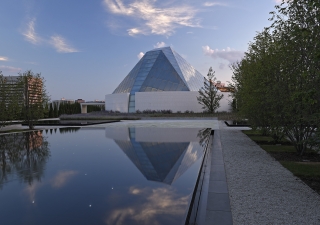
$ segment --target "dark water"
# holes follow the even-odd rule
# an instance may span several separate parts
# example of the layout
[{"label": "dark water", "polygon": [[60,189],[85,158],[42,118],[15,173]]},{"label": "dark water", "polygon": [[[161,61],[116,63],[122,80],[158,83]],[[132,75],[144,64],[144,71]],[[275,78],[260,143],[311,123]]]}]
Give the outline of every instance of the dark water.
[{"label": "dark water", "polygon": [[66,128],[62,129],[54,129],[41,132],[30,132],[6,135],[0,135],[0,225],[27,224],[116,224],[184,224],[186,216],[203,155],[203,149],[199,143],[199,129],[137,128],[106,128],[101,129],[79,128]]}]

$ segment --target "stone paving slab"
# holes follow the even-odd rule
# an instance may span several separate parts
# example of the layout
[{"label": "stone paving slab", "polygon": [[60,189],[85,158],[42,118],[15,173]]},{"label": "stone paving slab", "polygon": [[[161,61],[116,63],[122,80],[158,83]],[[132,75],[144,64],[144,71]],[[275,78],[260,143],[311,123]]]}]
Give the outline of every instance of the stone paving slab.
[{"label": "stone paving slab", "polygon": [[219,129],[219,124],[218,120],[214,119],[191,120],[191,119],[180,120],[176,120],[170,119],[172,120],[140,120],[132,121],[124,120],[120,122],[114,123],[96,125],[92,125],[89,127],[143,127],[157,127],[176,128],[204,128]]},{"label": "stone paving slab", "polygon": [[232,225],[232,216],[229,197],[228,184],[226,180],[226,176],[223,156],[221,143],[220,140],[220,131],[215,129],[213,140],[211,152],[211,163],[209,183],[208,193],[207,208],[206,212],[205,225]]},{"label": "stone paving slab", "polygon": [[260,224],[305,224],[320,225],[320,195],[315,192],[269,155],[248,137],[239,130],[224,129],[222,124],[219,120],[222,147],[228,184],[233,222],[235,225],[240,224]]}]

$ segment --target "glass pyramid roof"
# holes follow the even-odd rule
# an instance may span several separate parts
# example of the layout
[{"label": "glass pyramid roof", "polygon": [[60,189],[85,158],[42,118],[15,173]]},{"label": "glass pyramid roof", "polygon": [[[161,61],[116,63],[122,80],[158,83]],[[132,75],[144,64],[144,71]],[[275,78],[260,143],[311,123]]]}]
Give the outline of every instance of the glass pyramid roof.
[{"label": "glass pyramid roof", "polygon": [[203,85],[203,76],[196,70],[184,59],[170,47],[165,47],[152,50],[146,53],[118,86],[113,93],[129,93],[134,95],[135,92],[144,92],[167,91],[198,91]]}]

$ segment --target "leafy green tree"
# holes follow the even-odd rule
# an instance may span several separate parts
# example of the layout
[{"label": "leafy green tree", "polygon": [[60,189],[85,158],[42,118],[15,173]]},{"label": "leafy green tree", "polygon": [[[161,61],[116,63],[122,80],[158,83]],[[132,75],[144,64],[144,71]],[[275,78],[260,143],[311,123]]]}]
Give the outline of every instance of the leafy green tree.
[{"label": "leafy green tree", "polygon": [[53,114],[54,118],[55,118],[59,117],[58,112],[58,104],[57,103],[53,103]]},{"label": "leafy green tree", "polygon": [[217,89],[214,85],[215,80],[216,82],[215,72],[213,71],[211,66],[207,75],[208,79],[204,77],[204,86],[197,92],[199,92],[199,96],[197,98],[198,102],[203,106],[202,108],[206,111],[213,113],[219,108],[220,105],[219,101],[223,98],[223,94],[218,94],[218,90]]},{"label": "leafy green tree", "polygon": [[53,103],[50,103],[49,106],[49,118],[54,118],[53,109]]},{"label": "leafy green tree", "polygon": [[315,132],[320,125],[320,73],[320,28],[319,24],[320,14],[320,5],[319,1],[306,0],[293,0],[284,2],[280,6],[276,6],[278,12],[272,12],[273,16],[271,19],[272,25],[257,35],[247,51],[243,60],[237,63],[232,66],[233,72],[232,81],[236,91],[234,95],[236,99],[239,112],[247,117],[253,125],[262,129],[266,133],[271,134],[275,140],[279,140],[284,136],[288,138],[294,145],[298,153],[302,155],[308,147],[310,147],[315,143],[314,138],[316,138]]}]

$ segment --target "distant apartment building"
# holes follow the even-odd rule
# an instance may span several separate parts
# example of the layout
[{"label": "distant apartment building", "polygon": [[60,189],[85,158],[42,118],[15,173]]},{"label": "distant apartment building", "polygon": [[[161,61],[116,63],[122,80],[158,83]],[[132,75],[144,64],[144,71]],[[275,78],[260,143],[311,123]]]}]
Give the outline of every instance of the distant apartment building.
[{"label": "distant apartment building", "polygon": [[40,102],[42,97],[42,92],[43,84],[42,79],[36,78],[28,78],[24,81],[21,76],[4,76],[2,77],[1,86],[1,91],[6,92],[1,94],[0,99],[1,101],[1,98],[5,98],[5,101],[9,101],[13,99],[17,100],[20,104],[34,104]]}]

